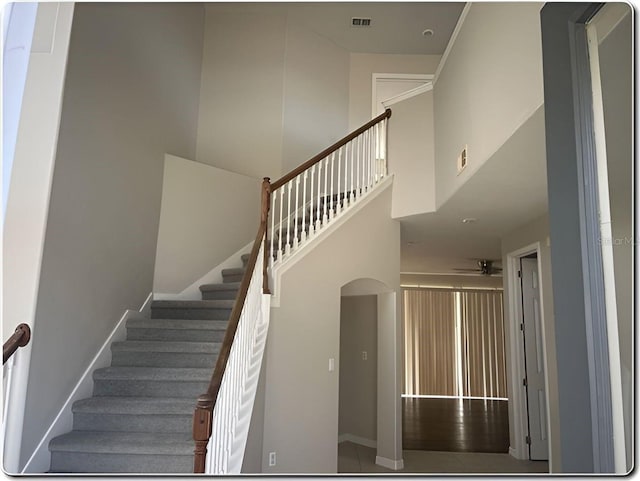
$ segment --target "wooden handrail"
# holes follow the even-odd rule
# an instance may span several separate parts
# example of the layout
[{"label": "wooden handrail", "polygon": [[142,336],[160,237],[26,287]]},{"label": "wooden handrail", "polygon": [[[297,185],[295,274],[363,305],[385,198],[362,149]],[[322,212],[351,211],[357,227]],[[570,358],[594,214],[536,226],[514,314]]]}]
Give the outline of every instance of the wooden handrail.
[{"label": "wooden handrail", "polygon": [[[262,185],[262,210],[260,224],[239,290],[229,321],[218,357],[207,391],[198,398],[194,413],[193,426],[193,436],[196,446],[194,453],[194,473],[204,473],[208,441],[211,435],[212,423],[212,413],[217,399],[229,356],[249,287],[250,281],[257,262],[262,241],[265,236],[268,216],[270,192],[269,178],[264,178]],[[266,279],[263,283],[263,288],[269,293]],[[263,267],[263,272],[266,277],[266,261]]]},{"label": "wooden handrail", "polygon": [[282,186],[317,163],[367,130],[381,121],[391,117],[391,110],[386,108],[385,112],[351,133],[331,146],[321,152],[301,165],[279,179],[271,183],[271,191],[274,191]]},{"label": "wooden handrail", "polygon": [[27,345],[30,340],[31,336],[31,332],[30,328],[27,324],[21,323],[23,324],[18,325],[14,333],[3,345],[3,364],[16,352],[19,347],[23,347]]}]

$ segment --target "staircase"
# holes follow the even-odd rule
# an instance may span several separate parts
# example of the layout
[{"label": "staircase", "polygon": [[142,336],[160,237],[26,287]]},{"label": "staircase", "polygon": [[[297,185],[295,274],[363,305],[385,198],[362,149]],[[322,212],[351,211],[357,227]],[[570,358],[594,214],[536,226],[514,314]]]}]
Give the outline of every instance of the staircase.
[{"label": "staircase", "polygon": [[223,284],[201,285],[202,301],[153,301],[151,319],[143,318],[129,319],[126,326],[127,336],[125,341],[112,343],[112,366],[96,370],[93,375],[94,383],[93,397],[78,401],[73,406],[73,431],[50,440],[51,463],[50,473],[159,473],[172,474],[193,472],[194,444],[192,433],[192,424],[195,400],[208,386],[249,255],[243,255],[242,260],[244,267],[222,270]]}]

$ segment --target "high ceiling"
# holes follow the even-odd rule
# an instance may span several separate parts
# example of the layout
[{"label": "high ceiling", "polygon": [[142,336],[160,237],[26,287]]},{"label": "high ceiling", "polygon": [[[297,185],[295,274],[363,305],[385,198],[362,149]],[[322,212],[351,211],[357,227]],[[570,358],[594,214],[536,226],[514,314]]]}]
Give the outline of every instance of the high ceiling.
[{"label": "high ceiling", "polygon": [[[349,51],[359,53],[398,54],[430,54],[441,55],[445,50],[465,3],[461,2],[331,2],[317,3],[289,3],[290,19],[305,25]],[[363,17],[371,19],[371,27],[351,27],[351,17]],[[426,36],[422,33],[427,29],[433,30],[433,35]]]},{"label": "high ceiling", "polygon": [[[504,235],[541,216],[547,211],[546,157],[544,135],[544,110],[541,106],[534,114],[482,167],[448,200],[435,212],[407,217],[401,220],[402,245],[401,254],[401,272],[454,273],[456,268],[477,268],[475,259],[501,260],[501,239]],[[476,223],[462,223],[463,218],[476,218]]]}]

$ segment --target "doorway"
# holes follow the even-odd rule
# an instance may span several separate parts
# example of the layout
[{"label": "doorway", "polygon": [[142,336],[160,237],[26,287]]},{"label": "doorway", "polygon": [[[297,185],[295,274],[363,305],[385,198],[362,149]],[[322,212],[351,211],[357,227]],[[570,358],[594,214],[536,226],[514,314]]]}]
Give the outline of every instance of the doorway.
[{"label": "doorway", "polygon": [[541,243],[537,242],[507,255],[506,284],[508,288],[508,322],[510,361],[510,398],[512,417],[510,454],[519,459],[550,461],[550,428],[549,424],[547,364],[544,315],[544,301],[540,260]]}]

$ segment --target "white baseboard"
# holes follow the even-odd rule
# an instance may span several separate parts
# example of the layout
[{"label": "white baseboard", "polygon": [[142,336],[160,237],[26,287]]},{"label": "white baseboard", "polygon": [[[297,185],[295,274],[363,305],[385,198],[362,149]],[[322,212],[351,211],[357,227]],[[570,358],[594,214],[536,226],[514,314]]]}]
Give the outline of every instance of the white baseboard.
[{"label": "white baseboard", "polygon": [[403,459],[398,460],[394,460],[380,456],[376,456],[375,464],[394,470],[399,470],[404,468],[404,463]]},{"label": "white baseboard", "polygon": [[109,367],[111,363],[111,343],[126,340],[126,321],[131,317],[140,317],[140,315],[147,317],[150,312],[150,307],[154,294],[150,293],[141,307],[138,311],[126,310],[72,390],[70,394],[44,435],[40,442],[20,473],[46,473],[50,468],[51,457],[48,446],[51,439],[72,430],[73,424],[73,414],[71,409],[74,402],[81,399],[91,397],[93,393],[93,381],[92,374],[94,370],[105,367]]},{"label": "white baseboard", "polygon": [[237,268],[241,262],[241,256],[250,252],[253,246],[253,241],[251,241],[206,274],[179,293],[154,293],[153,300],[198,300],[202,299],[199,287],[204,284],[222,283],[222,269]]},{"label": "white baseboard", "polygon": [[344,442],[350,442],[375,449],[377,446],[377,441],[358,436],[348,433],[344,433],[339,435],[338,440],[339,443]]}]

